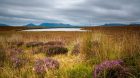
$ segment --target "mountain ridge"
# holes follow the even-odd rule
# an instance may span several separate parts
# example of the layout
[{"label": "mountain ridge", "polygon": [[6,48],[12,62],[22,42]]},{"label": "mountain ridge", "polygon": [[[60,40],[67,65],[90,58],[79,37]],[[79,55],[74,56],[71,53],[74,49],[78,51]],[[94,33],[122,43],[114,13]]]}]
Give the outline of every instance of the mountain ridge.
[{"label": "mountain ridge", "polygon": [[[67,27],[65,28],[78,27],[83,27],[81,26],[75,26],[70,24],[56,23],[42,23],[38,25],[37,25],[33,23],[30,23],[22,26],[33,27],[41,27],[54,28],[63,28]],[[140,26],[140,23],[132,23],[128,24],[118,23],[105,23],[107,24],[99,25],[100,26],[128,26],[133,25]],[[11,25],[0,23],[0,26],[13,26]]]},{"label": "mountain ridge", "polygon": [[31,23],[28,24],[24,26],[37,26],[35,24]]},{"label": "mountain ridge", "polygon": [[11,26],[6,24],[1,23],[0,22],[0,26]]}]

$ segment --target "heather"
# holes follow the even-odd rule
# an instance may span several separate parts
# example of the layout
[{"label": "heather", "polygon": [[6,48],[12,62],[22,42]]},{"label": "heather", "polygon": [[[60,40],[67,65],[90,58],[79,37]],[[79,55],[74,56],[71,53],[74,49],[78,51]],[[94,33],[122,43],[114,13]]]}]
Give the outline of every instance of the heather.
[{"label": "heather", "polygon": [[94,70],[94,78],[135,78],[135,77],[131,72],[133,71],[130,71],[130,69],[122,63],[125,63],[121,60],[112,60],[110,61],[105,61],[102,63],[96,66]]},{"label": "heather", "polygon": [[85,32],[29,32],[13,31],[5,32],[1,31],[0,34],[0,78],[139,78],[140,76],[140,62],[139,64],[140,58],[140,32],[134,30],[130,28],[126,29],[123,30],[122,28],[114,30],[105,28],[97,29],[92,28],[90,29],[95,31]]}]

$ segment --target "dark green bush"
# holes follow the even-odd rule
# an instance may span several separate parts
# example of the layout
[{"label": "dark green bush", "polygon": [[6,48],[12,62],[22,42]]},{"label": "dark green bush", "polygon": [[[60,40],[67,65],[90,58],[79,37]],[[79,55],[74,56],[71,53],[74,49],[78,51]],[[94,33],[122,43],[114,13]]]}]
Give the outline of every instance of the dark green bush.
[{"label": "dark green bush", "polygon": [[64,54],[68,53],[68,49],[64,47],[51,47],[50,49],[49,47],[46,53],[46,55],[51,55]]}]

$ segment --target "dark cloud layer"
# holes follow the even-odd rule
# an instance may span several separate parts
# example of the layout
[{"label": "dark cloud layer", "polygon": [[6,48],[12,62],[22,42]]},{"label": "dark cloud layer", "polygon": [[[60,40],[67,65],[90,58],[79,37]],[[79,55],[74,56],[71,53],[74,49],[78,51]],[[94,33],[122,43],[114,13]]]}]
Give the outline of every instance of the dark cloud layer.
[{"label": "dark cloud layer", "polygon": [[140,20],[140,0],[0,0],[0,23],[4,23],[14,25],[21,25],[29,23],[33,23],[38,24],[44,22],[68,23],[76,25],[87,25],[92,24],[96,25],[106,23],[124,23],[139,22]]}]

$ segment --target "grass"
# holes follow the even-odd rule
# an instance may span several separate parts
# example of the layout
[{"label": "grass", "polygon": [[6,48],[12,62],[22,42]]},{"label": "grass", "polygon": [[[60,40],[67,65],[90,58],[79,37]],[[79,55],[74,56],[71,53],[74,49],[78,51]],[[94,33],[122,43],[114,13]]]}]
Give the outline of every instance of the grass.
[{"label": "grass", "polygon": [[[90,32],[26,32],[14,31],[6,32],[1,31],[0,34],[0,54],[1,52],[0,59],[0,63],[2,64],[0,68],[0,78],[42,78],[40,77],[49,78],[93,78],[93,75],[94,67],[99,64],[107,60],[116,60],[120,59],[123,60],[126,66],[131,69],[132,74],[137,78],[139,78],[140,74],[140,62],[139,64],[140,58],[140,35],[139,26],[138,28],[134,27],[127,27],[123,29],[122,27],[115,28],[111,27],[97,27],[93,28],[89,29],[94,31]],[[52,56],[48,56],[43,52],[32,53],[31,49],[37,49],[41,46],[30,47],[26,47],[26,43],[33,42],[41,42],[46,43],[50,41],[56,41],[63,42],[65,47],[69,50],[67,54],[61,54]],[[33,69],[35,60],[38,59],[43,59],[45,58],[48,57],[52,58],[56,60],[60,63],[60,65],[59,69],[55,70],[50,70],[46,72],[43,76],[41,75],[36,74],[36,73]],[[16,68],[12,67],[11,57],[10,50],[12,49],[15,48],[21,49],[25,52],[22,55],[17,53],[16,56],[27,59],[27,60],[23,66],[19,68]],[[77,55],[72,55],[71,52],[72,51],[75,44],[79,44],[80,46],[80,53]],[[20,46],[17,46],[9,45],[8,42],[12,43],[13,42],[23,42],[24,44]],[[41,50],[36,50],[39,51]]]}]

